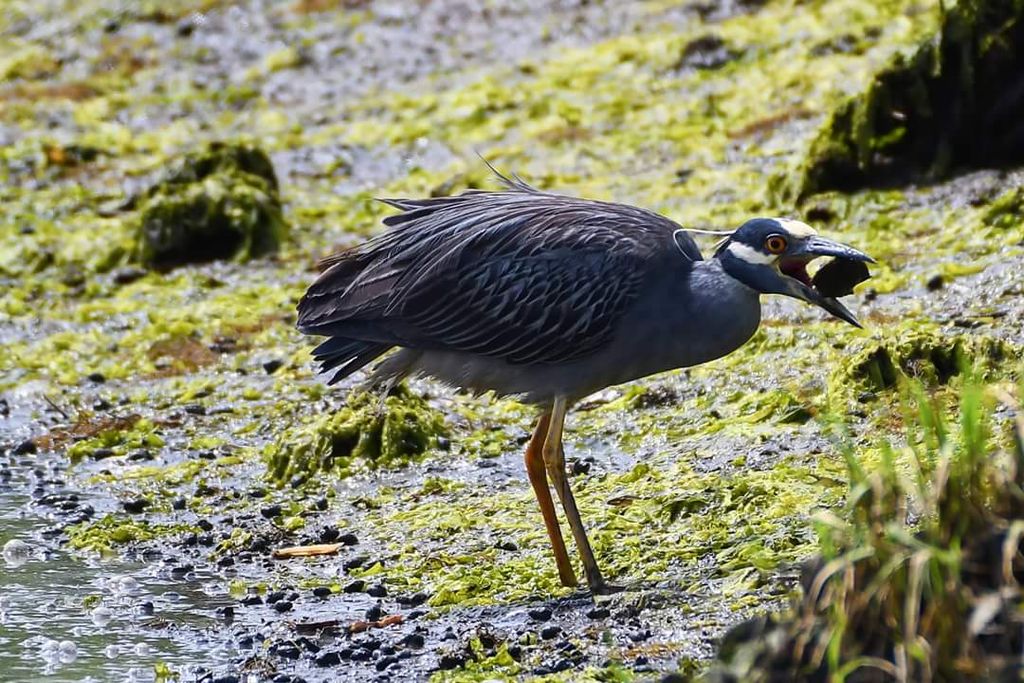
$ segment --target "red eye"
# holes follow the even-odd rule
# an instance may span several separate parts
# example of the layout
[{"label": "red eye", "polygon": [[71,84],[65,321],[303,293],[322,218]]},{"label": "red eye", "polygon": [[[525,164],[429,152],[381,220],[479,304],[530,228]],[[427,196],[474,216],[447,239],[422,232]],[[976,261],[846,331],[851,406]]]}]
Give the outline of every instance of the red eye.
[{"label": "red eye", "polygon": [[765,250],[772,254],[780,254],[786,250],[788,244],[786,239],[780,235],[772,235],[767,237],[764,243]]}]

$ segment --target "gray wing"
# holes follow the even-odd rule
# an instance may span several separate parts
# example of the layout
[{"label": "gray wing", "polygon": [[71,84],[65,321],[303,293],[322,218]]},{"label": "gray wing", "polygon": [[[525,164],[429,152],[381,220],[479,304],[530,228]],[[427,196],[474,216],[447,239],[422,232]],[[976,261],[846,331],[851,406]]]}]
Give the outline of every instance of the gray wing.
[{"label": "gray wing", "polygon": [[609,342],[623,314],[638,295],[649,270],[666,257],[701,260],[693,240],[679,244],[672,235],[680,226],[665,218],[639,208],[547,194],[516,183],[506,192],[470,192],[454,197],[419,200],[386,200],[405,212],[385,219],[392,229],[362,246],[338,256],[299,303],[299,329],[308,333],[334,335],[427,350],[449,350],[500,358],[512,363],[559,363],[583,356]]}]

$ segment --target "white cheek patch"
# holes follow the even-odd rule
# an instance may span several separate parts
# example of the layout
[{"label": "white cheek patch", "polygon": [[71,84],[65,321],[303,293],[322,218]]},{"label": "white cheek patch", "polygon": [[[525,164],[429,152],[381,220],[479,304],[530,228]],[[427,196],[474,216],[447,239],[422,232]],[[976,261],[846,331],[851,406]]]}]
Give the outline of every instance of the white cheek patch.
[{"label": "white cheek patch", "polygon": [[775,220],[788,232],[792,235],[799,238],[804,238],[819,234],[812,227],[800,221],[782,218],[776,218]]},{"label": "white cheek patch", "polygon": [[776,256],[767,254],[742,243],[734,242],[726,249],[732,255],[748,263],[758,265],[765,265],[773,263],[777,258]]}]

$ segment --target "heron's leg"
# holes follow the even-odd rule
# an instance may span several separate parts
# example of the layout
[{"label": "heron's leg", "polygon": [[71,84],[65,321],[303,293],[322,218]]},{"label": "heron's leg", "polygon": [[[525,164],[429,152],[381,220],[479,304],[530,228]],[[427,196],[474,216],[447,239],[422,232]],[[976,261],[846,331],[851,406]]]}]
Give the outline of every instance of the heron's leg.
[{"label": "heron's leg", "polygon": [[542,449],[548,430],[551,414],[545,413],[539,419],[525,453],[526,470],[540,507],[555,558],[561,583],[565,586],[572,587],[577,586],[577,580],[571,565],[556,514],[548,483]]},{"label": "heron's leg", "polygon": [[549,425],[543,448],[544,460],[549,477],[562,504],[583,564],[588,585],[594,594],[605,594],[616,591],[617,587],[610,586],[604,580],[595,558],[566,475],[564,456],[562,445],[562,434],[567,405],[565,397],[557,397],[554,402]]}]

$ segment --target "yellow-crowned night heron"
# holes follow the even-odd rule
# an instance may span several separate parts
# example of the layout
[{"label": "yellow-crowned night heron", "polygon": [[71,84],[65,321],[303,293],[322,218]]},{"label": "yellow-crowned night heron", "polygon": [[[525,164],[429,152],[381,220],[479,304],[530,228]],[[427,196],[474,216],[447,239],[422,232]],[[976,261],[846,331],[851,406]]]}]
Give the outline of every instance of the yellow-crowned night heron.
[{"label": "yellow-crowned night heron", "polygon": [[610,590],[598,568],[566,476],[562,440],[565,411],[577,400],[600,389],[667,370],[696,365],[726,355],[747,341],[759,326],[761,294],[782,294],[807,301],[856,326],[857,320],[839,301],[817,289],[805,270],[808,261],[823,255],[860,263],[872,260],[858,250],[821,237],[798,220],[753,218],[721,241],[711,259],[705,260],[692,237],[675,222],[649,211],[626,205],[574,198],[536,190],[520,180],[503,178],[505,191],[470,191],[451,197],[382,200],[402,211],[383,220],[392,229],[323,261],[324,271],[299,302],[298,327],[302,332],[330,337],[313,351],[323,370],[334,370],[333,384],[394,348],[400,349],[375,367],[370,383],[390,382],[409,375],[428,375],[460,388],[515,396],[542,409],[525,454],[526,469],[542,512],[563,585],[576,585],[549,489],[549,480],[558,495],[581,557],[587,582],[594,594]]}]

